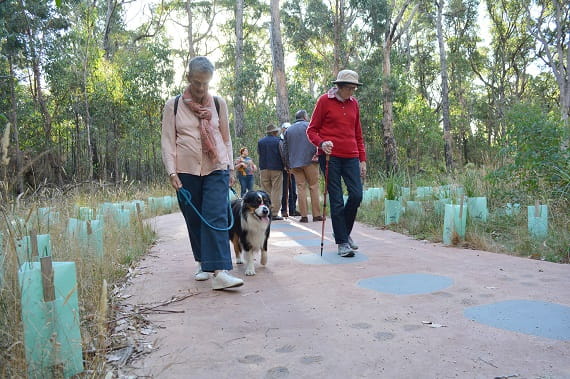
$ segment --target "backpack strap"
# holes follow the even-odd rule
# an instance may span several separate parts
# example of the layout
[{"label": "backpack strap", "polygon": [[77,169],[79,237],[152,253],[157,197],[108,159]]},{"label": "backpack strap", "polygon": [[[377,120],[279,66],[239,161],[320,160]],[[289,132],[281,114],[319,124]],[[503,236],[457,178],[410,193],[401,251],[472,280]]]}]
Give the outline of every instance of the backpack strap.
[{"label": "backpack strap", "polygon": [[220,112],[220,107],[219,100],[217,96],[213,96],[214,101],[216,110],[218,114],[218,117]]},{"label": "backpack strap", "polygon": [[177,113],[178,103],[181,96],[180,94],[175,97],[174,108],[174,115],[176,118]]}]

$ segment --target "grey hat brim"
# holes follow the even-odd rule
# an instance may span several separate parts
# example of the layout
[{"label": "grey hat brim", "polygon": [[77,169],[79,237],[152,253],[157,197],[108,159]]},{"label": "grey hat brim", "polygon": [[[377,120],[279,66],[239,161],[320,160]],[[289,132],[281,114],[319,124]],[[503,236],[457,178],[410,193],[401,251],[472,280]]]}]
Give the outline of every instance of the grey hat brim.
[{"label": "grey hat brim", "polygon": [[279,127],[275,126],[271,129],[266,131],[266,134],[273,133],[271,132],[279,131],[280,129]]},{"label": "grey hat brim", "polygon": [[334,84],[352,84],[360,86],[364,84],[363,83],[357,82],[340,81],[335,80],[331,82]]}]

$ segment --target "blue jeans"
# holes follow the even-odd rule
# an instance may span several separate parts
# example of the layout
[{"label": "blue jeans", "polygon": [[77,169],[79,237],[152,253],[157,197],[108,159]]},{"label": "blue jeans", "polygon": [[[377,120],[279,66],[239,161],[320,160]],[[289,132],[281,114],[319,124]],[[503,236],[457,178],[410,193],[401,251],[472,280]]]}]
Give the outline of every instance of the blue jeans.
[{"label": "blue jeans", "polygon": [[[327,187],[328,197],[330,201],[330,214],[332,221],[333,230],[336,244],[347,243],[350,234],[353,228],[357,213],[363,197],[363,190],[360,175],[360,164],[358,158],[341,158],[331,156],[328,166],[328,174],[326,167],[326,160],[325,155],[319,155],[319,161],[320,167],[325,177]],[[345,184],[349,195],[345,205],[343,195],[342,180]]]},{"label": "blue jeans", "polygon": [[[178,175],[183,185],[191,194],[191,201],[194,206],[210,224],[218,228],[224,228],[228,226],[228,216],[229,212],[228,201],[229,174],[228,170],[217,170],[205,176],[199,176],[180,173]],[[228,231],[221,231],[215,230],[205,224],[191,207],[179,199],[180,208],[185,218],[194,257],[196,261],[201,263],[202,270],[206,272],[213,272],[217,270],[232,270],[231,253],[229,243]]]},{"label": "blue jeans", "polygon": [[254,182],[254,176],[252,175],[241,175],[239,174],[237,175],[241,190],[240,195],[242,198],[246,192],[252,190],[253,190]]}]

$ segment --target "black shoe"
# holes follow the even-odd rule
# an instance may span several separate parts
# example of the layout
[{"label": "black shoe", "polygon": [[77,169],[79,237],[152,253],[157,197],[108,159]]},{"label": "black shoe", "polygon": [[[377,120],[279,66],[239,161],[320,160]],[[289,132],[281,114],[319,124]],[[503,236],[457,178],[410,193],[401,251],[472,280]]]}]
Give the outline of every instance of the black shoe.
[{"label": "black shoe", "polygon": [[296,216],[302,216],[300,212],[298,211],[296,211],[291,213],[293,214],[291,215]]},{"label": "black shoe", "polygon": [[321,216],[315,216],[317,217],[313,217],[313,222],[321,222],[325,219]]},{"label": "black shoe", "polygon": [[275,221],[283,220],[283,217],[279,216],[272,216],[272,220]]},{"label": "black shoe", "polygon": [[308,223],[308,217],[300,217],[302,218],[298,221],[301,223]]}]

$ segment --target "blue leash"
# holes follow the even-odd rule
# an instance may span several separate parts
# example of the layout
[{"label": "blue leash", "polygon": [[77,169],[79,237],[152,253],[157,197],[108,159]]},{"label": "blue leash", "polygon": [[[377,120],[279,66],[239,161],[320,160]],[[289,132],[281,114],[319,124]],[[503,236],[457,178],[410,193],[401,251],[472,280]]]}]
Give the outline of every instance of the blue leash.
[{"label": "blue leash", "polygon": [[231,229],[234,224],[234,220],[233,213],[231,209],[231,203],[228,198],[228,205],[230,217],[230,226],[223,228],[219,228],[212,225],[208,222],[196,208],[191,201],[191,195],[189,191],[184,188],[180,188],[177,192],[177,197],[181,203],[185,203],[191,207],[200,218],[204,224],[214,230],[221,231],[227,231]]}]

